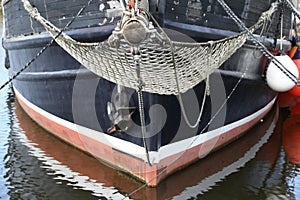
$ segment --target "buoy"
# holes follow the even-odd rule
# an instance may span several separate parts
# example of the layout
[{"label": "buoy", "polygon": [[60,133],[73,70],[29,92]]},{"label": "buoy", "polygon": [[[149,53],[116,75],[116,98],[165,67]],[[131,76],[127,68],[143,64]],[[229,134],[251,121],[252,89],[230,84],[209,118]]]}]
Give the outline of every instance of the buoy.
[{"label": "buoy", "polygon": [[[290,91],[289,89],[289,93],[290,93],[295,96],[300,97],[300,86],[296,85],[294,85]],[[293,61],[296,65],[299,72],[300,72],[300,59],[294,59]],[[299,73],[297,77],[299,80]]]},{"label": "buoy", "polygon": [[[273,61],[271,61],[267,69],[266,74],[266,79],[268,86],[272,89],[277,92],[284,92],[288,91],[294,87],[295,83],[275,65]],[[299,74],[298,69],[296,65],[291,58],[287,55],[282,55],[278,56],[274,56],[285,68],[288,71],[296,77],[298,77]]]}]

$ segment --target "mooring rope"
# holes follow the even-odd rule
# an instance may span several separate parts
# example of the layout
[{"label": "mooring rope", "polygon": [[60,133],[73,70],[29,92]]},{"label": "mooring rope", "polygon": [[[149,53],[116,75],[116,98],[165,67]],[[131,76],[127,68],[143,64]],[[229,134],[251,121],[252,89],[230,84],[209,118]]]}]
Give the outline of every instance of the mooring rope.
[{"label": "mooring rope", "polygon": [[[206,96],[208,95],[209,87],[209,75],[207,76],[206,81],[205,90],[203,96],[204,94],[202,101],[201,109],[198,116],[193,124],[190,121],[187,116],[187,113],[184,104],[180,89],[180,83],[178,79],[178,75],[175,58],[175,52],[174,43],[168,36],[150,12],[147,12],[147,13],[158,28],[160,31],[164,33],[164,35],[171,47],[171,51],[173,67],[177,89],[177,96],[180,106],[183,117],[186,123],[189,127],[193,129],[197,127],[199,124],[201,120],[201,118],[206,100]],[[273,5],[272,9],[270,9],[261,16],[260,20],[264,22],[263,24],[265,24],[266,20],[270,20],[271,16],[275,11],[275,7],[278,5]],[[253,30],[259,29],[257,28],[261,26],[261,23],[257,23],[257,24],[250,28]],[[245,26],[246,30],[242,30],[252,35],[252,31]],[[208,59],[208,65],[210,65],[211,59]],[[210,45],[210,49],[209,51],[211,55],[211,46],[213,45]],[[264,46],[263,44],[260,45]]]},{"label": "mooring rope", "polygon": [[52,45],[55,40],[56,39],[52,39],[49,43],[44,46],[32,59],[28,62],[17,72],[11,77],[10,77],[8,81],[7,81],[3,84],[1,85],[0,90],[0,91],[13,81],[15,79],[25,70],[42,54],[48,47]]},{"label": "mooring rope", "polygon": [[130,193],[126,195],[126,197],[122,199],[124,200],[131,196],[142,189],[146,187],[153,181],[158,177],[165,173],[168,169],[168,166],[169,166],[173,164],[183,156],[193,145],[198,139],[213,122],[215,119],[226,105],[229,100],[232,96],[240,84],[243,79],[245,78],[248,71],[249,70],[247,66],[245,69],[245,70],[237,82],[234,86],[230,93],[226,98],[222,104],[216,112],[210,119],[208,123],[207,123],[196,137],[189,143],[184,151],[180,152],[180,153],[174,160],[169,163],[169,165],[163,169],[154,177]]},{"label": "mooring rope", "polygon": [[[236,88],[237,88],[239,84],[246,74],[246,73],[248,69],[246,68],[244,73],[243,74],[240,78],[240,79],[232,90],[230,94],[227,97],[224,102],[221,106],[219,110],[212,116],[210,120],[207,124],[202,130],[200,133],[191,143],[186,149],[187,150],[183,151],[181,155],[179,155],[177,159],[174,159],[174,161],[170,163],[170,165],[178,160],[197,139],[205,130],[205,129],[209,127],[209,126],[222,109],[226,104],[228,100],[229,100],[231,96],[234,92]],[[147,182],[146,184],[142,186],[136,190],[129,194],[130,195],[131,195],[144,187],[148,186],[147,185]],[[159,173],[155,178],[159,176],[164,173],[167,169],[167,167],[160,172]],[[33,58],[32,60],[24,70],[20,70],[19,74],[27,68],[36,58],[35,59]],[[57,36],[56,38],[61,34],[65,28],[59,32],[59,35],[57,33],[56,37]],[[148,181],[148,183],[154,180],[154,177],[152,180]],[[54,42],[52,40],[52,42],[49,46]],[[246,26],[246,30],[250,31],[248,30]],[[47,48],[47,45],[44,47]],[[88,1],[91,2],[92,0]],[[271,55],[273,56],[272,53]],[[54,38],[53,40],[55,40]],[[43,51],[45,51],[44,49]],[[18,76],[17,74],[16,76]],[[9,84],[8,82],[7,84]]]},{"label": "mooring rope", "polygon": [[[187,145],[186,149],[179,154],[175,159],[168,164],[171,165],[174,163],[184,155],[187,151],[195,142],[199,138],[212,123],[222,110],[234,93],[240,84],[243,79],[245,78],[248,71],[249,70],[247,66],[241,76],[237,82],[234,86],[231,91],[222,104],[216,112],[210,119],[208,123],[207,123],[196,137]],[[126,195],[126,197],[122,199],[124,200],[136,193],[142,189],[146,187],[153,181],[158,177],[160,176],[168,170],[168,167],[162,169],[157,175],[130,193]],[[149,13],[152,19],[155,21],[154,17]],[[160,25],[159,28],[161,28]],[[163,31],[163,29],[160,30]]]},{"label": "mooring rope", "polygon": [[[253,34],[246,26],[237,16],[227,4],[222,0],[217,0],[219,4],[223,7],[224,10],[235,23],[239,26],[242,31],[244,31],[248,32],[250,41],[252,41],[263,54],[270,60],[274,63],[276,67],[280,70],[292,81],[297,85],[299,86],[299,79],[282,65],[282,63],[278,61],[274,55],[257,39],[255,37]],[[274,7],[274,9],[277,9],[277,6],[278,2],[272,4]]]},{"label": "mooring rope", "polygon": [[[0,91],[13,81],[15,79],[25,70],[43,53],[47,48],[51,46],[54,42],[62,33],[64,31],[69,27],[80,14],[90,5],[93,0],[89,0],[87,4],[83,6],[71,20],[55,35],[56,36],[52,38],[50,42],[45,45],[32,59],[28,62],[17,72],[8,79],[5,83],[0,86]],[[25,2],[22,0],[23,4]],[[30,15],[29,17],[31,18]]]},{"label": "mooring rope", "polygon": [[294,15],[297,16],[298,19],[300,19],[300,13],[299,12],[292,3],[288,0],[281,0],[291,12],[293,12]]}]

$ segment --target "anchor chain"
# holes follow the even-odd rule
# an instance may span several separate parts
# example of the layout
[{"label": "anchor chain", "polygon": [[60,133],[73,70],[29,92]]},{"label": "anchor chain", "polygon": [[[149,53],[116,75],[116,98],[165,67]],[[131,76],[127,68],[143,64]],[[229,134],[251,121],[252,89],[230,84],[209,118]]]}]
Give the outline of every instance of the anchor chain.
[{"label": "anchor chain", "polygon": [[149,150],[147,142],[147,133],[145,119],[143,95],[143,91],[144,83],[141,76],[140,60],[141,58],[140,54],[139,47],[143,42],[155,34],[156,34],[155,28],[149,20],[147,13],[148,7],[148,0],[143,0],[146,2],[139,2],[134,0],[130,0],[127,5],[125,10],[124,10],[120,21],[115,28],[112,33],[108,40],[109,45],[118,48],[121,40],[125,40],[131,47],[131,51],[134,61],[134,66],[136,71],[137,81],[137,91],[140,120],[141,128],[141,134],[148,164],[152,166],[150,159]]},{"label": "anchor chain", "polygon": [[[22,67],[19,71],[9,78],[10,79],[5,82],[5,83],[1,85],[0,90],[0,91],[13,81],[15,79],[25,70],[42,54],[48,47],[52,45],[55,40],[56,39],[52,39],[49,43],[44,46],[33,58]],[[56,38],[59,36],[58,34]]]},{"label": "anchor chain", "polygon": [[[292,81],[298,86],[300,86],[299,83],[299,79],[282,65],[283,64],[279,62],[272,53],[270,53],[268,49],[257,39],[255,37],[252,33],[246,26],[237,16],[227,4],[222,0],[217,0],[219,4],[223,7],[224,10],[235,23],[239,26],[241,30],[245,31],[249,34],[249,38],[257,47],[266,57],[274,63],[276,67],[280,70]],[[272,14],[276,9],[277,11],[278,3],[279,2],[274,2],[276,3],[272,3],[272,7],[271,10],[264,12],[267,14]],[[266,13],[269,12],[271,13]],[[263,16],[266,17],[268,16]]]},{"label": "anchor chain", "polygon": [[293,5],[289,0],[281,0],[281,2],[283,2],[290,11],[293,12],[294,15],[297,16],[298,19],[300,19],[300,13],[299,12]]},{"label": "anchor chain", "polygon": [[139,113],[140,117],[141,131],[143,142],[146,154],[147,160],[149,165],[152,166],[150,159],[148,145],[146,140],[146,136],[147,132],[146,131],[145,116],[144,109],[143,94],[142,90],[144,85],[142,78],[140,74],[140,56],[137,48],[133,48],[133,53],[135,65],[136,73],[137,77],[138,89],[137,88],[138,99]]}]

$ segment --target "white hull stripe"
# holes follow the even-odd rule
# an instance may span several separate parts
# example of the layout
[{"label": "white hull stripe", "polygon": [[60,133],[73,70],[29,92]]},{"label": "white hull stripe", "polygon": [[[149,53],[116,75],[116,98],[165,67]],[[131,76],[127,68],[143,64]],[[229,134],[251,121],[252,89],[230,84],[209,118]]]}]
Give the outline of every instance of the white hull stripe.
[{"label": "white hull stripe", "polygon": [[202,194],[206,192],[212,188],[218,182],[225,179],[225,177],[226,177],[234,172],[238,171],[238,169],[244,166],[249,161],[254,158],[256,154],[263,145],[268,141],[274,130],[276,126],[276,120],[273,120],[270,126],[263,137],[252,147],[245,153],[243,157],[240,158],[236,161],[229,165],[225,167],[220,171],[204,179],[196,185],[185,189],[181,194],[172,198],[174,200],[188,199],[192,197],[196,197],[195,195],[195,191],[197,191],[197,194]]},{"label": "white hull stripe", "polygon": [[[42,109],[33,104],[25,98],[14,88],[14,90],[18,97],[23,102],[31,109],[50,120],[73,131],[77,132],[96,141],[104,144],[125,153],[137,157],[146,161],[145,151],[144,147],[139,146],[137,145],[123,140],[109,135],[104,133],[87,128],[70,122],[61,118],[58,117]],[[157,154],[157,152],[151,152],[151,154]]]},{"label": "white hull stripe", "polygon": [[272,107],[276,99],[275,97],[271,102],[261,109],[253,114],[246,117],[240,120],[235,122],[219,128],[205,133],[200,135],[195,136],[181,141],[169,144],[160,148],[159,151],[160,159],[162,159],[177,153],[179,153],[186,150],[187,149],[192,148],[199,145],[204,143],[209,140],[219,137],[223,134],[243,125],[254,120],[267,111]]},{"label": "white hull stripe", "polygon": [[[146,162],[147,160],[144,147],[123,140],[109,135],[104,133],[93,130],[70,122],[66,120],[60,118],[38,107],[30,102],[25,98],[14,88],[15,93],[18,97],[23,102],[31,109],[50,120],[73,131],[77,132],[82,135],[90,138],[100,143],[102,143],[115,149],[143,160]],[[255,119],[272,107],[275,101],[275,97],[270,103],[260,110],[253,114],[236,122],[230,124],[217,129],[198,136],[196,136],[180,141],[166,145],[160,148],[158,152],[154,151],[150,151],[150,159],[152,163],[159,163],[160,160],[181,152],[187,150],[187,148],[191,148],[203,143],[213,138],[218,137],[223,134],[231,130],[249,122]]]}]

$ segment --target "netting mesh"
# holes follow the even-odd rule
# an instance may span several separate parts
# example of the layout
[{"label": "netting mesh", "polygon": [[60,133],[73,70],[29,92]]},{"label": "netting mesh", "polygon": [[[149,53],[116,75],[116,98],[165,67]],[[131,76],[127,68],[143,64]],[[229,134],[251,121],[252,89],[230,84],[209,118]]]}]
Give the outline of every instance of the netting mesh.
[{"label": "netting mesh", "polygon": [[[189,43],[172,41],[163,45],[149,39],[140,45],[140,74],[144,82],[143,90],[148,92],[168,95],[182,93],[194,87],[202,81],[216,69],[220,67],[232,54],[244,44],[248,36],[246,32],[220,40],[203,43]],[[138,85],[136,72],[134,58],[131,52],[131,46],[123,40],[118,48],[110,46],[108,42],[90,43],[83,43],[76,41],[64,33],[55,39],[59,45],[73,57],[84,66],[99,76],[117,84],[132,88],[137,89]],[[33,8],[27,0],[22,0],[25,8],[31,16],[41,23],[50,34],[54,37],[61,31],[40,15],[37,9]]]}]

